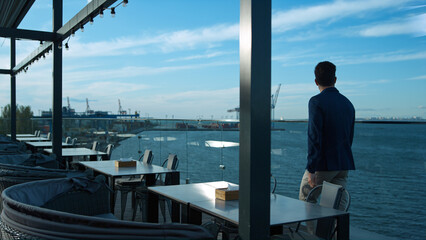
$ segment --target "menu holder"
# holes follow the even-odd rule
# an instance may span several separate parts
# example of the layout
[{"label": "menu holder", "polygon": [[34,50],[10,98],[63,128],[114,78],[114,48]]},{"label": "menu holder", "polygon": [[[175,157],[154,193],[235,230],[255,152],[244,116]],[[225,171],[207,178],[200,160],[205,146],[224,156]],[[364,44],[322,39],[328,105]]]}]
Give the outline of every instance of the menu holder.
[{"label": "menu holder", "polygon": [[239,197],[239,190],[228,190],[228,188],[219,188],[215,189],[215,195],[216,199],[225,200],[223,201],[230,200],[237,200]]},{"label": "menu holder", "polygon": [[136,161],[134,160],[116,160],[115,162],[115,166],[118,167],[136,167]]}]

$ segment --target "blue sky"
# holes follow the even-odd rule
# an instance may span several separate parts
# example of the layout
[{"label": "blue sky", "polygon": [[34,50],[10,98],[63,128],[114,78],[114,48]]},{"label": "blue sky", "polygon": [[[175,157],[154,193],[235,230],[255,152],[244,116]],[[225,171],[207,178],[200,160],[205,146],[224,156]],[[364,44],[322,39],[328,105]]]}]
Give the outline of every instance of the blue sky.
[{"label": "blue sky", "polygon": [[[83,32],[78,31],[69,41],[70,50],[64,52],[63,79],[64,106],[68,95],[72,107],[82,112],[86,109],[85,101],[88,97],[91,109],[118,112],[118,98],[124,109],[139,112],[144,116],[163,118],[199,118],[209,119],[234,118],[235,114],[225,111],[239,106],[239,0],[202,1],[198,0],[129,0],[128,7],[118,7],[114,19],[106,10],[104,18],[96,17],[93,25],[86,24]],[[275,118],[294,119],[307,118],[307,103],[310,97],[318,93],[314,80],[313,69],[319,61],[329,60],[337,65],[337,88],[353,102],[359,118],[370,117],[426,117],[426,1],[395,0],[323,1],[284,1],[272,0],[272,94],[282,84],[275,112]],[[17,104],[30,105],[35,114],[52,107],[52,60],[50,55],[30,66],[28,72],[17,75]],[[51,31],[51,0],[37,0],[19,28]],[[87,4],[87,0],[64,1],[64,24]],[[4,106],[10,102],[10,83],[8,75],[0,75],[0,105]],[[18,63],[38,46],[39,42],[18,40]],[[9,68],[9,41],[0,37],[0,68]]]}]

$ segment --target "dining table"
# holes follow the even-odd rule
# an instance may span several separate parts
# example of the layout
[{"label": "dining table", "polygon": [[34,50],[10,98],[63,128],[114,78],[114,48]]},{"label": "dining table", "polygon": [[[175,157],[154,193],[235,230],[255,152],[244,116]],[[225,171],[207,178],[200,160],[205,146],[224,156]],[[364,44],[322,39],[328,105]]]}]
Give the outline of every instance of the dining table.
[{"label": "dining table", "polygon": [[36,142],[47,141],[51,141],[51,140],[45,137],[17,137],[16,140],[22,142]]},{"label": "dining table", "polygon": [[[24,138],[33,137],[37,137],[36,135],[32,134],[16,134],[16,138]],[[7,134],[8,138],[9,137],[13,136],[11,134]]]},{"label": "dining table", "polygon": [[[201,224],[202,220],[202,212],[238,226],[239,222],[239,200],[226,200],[216,199],[216,188],[225,188],[239,186],[225,181],[216,181],[214,182],[197,183],[172,186],[155,186],[147,188],[154,193],[167,198],[181,205],[182,210],[180,219],[186,223],[197,224]],[[337,239],[349,239],[349,213],[331,208],[328,208],[315,204],[284,196],[279,194],[271,193],[270,202],[270,219],[271,233],[274,228],[280,229],[283,225],[321,219],[334,218],[337,220],[336,230],[337,234]]]},{"label": "dining table", "polygon": [[[145,184],[147,187],[155,185],[157,176],[159,174],[170,174],[170,182],[165,183],[171,185],[176,185],[180,183],[180,172],[177,170],[172,170],[165,167],[149,164],[143,163],[142,161],[132,160],[136,162],[135,166],[124,167],[120,167],[116,166],[116,161],[123,161],[123,159],[115,159],[117,160],[99,161],[80,161],[79,163],[85,167],[91,169],[99,174],[103,174],[108,180],[109,185],[112,190],[110,196],[111,211],[114,212],[115,204],[115,200],[114,195],[116,191],[115,188],[115,180],[122,177],[144,175],[145,179]],[[147,222],[158,222],[158,195],[149,193],[147,200],[147,207],[148,211],[147,216]],[[130,161],[127,158],[126,161]]]},{"label": "dining table", "polygon": [[[30,150],[34,153],[35,152],[37,152],[43,149],[50,148],[52,148],[52,142],[50,141],[44,141],[40,142],[25,142],[25,143]],[[62,148],[69,148],[73,147],[73,144],[69,143],[62,142]]]}]

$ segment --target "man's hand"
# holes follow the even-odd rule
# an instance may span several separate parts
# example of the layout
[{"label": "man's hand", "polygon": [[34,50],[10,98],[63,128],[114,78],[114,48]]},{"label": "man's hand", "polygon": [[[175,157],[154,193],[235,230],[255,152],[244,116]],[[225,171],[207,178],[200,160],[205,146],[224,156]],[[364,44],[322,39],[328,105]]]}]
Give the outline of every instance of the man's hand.
[{"label": "man's hand", "polygon": [[316,177],[315,173],[309,173],[308,176],[308,181],[309,185],[313,188],[316,186]]}]

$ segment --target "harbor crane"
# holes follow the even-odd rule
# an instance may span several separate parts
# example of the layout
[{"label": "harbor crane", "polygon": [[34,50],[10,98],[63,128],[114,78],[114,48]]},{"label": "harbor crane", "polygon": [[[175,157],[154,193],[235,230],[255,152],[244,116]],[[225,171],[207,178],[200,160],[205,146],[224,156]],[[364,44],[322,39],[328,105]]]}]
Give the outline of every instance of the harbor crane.
[{"label": "harbor crane", "polygon": [[[279,84],[275,93],[271,95],[271,107],[272,121],[275,117],[274,114],[275,108],[277,101],[281,85],[282,84]],[[227,112],[236,112],[236,119],[239,119],[240,108],[238,107],[235,108],[227,110]]]},{"label": "harbor crane", "polygon": [[86,98],[86,114],[90,114],[94,112],[90,109],[88,98]]},{"label": "harbor crane", "polygon": [[67,95],[67,105],[69,111],[71,108],[69,98]]},{"label": "harbor crane", "polygon": [[118,113],[121,115],[126,115],[127,113],[125,110],[124,111],[121,105],[120,99],[118,99],[119,108]]},{"label": "harbor crane", "polygon": [[227,112],[236,112],[236,118],[238,121],[239,117],[240,109],[239,107],[235,107],[237,108],[227,110]]}]

